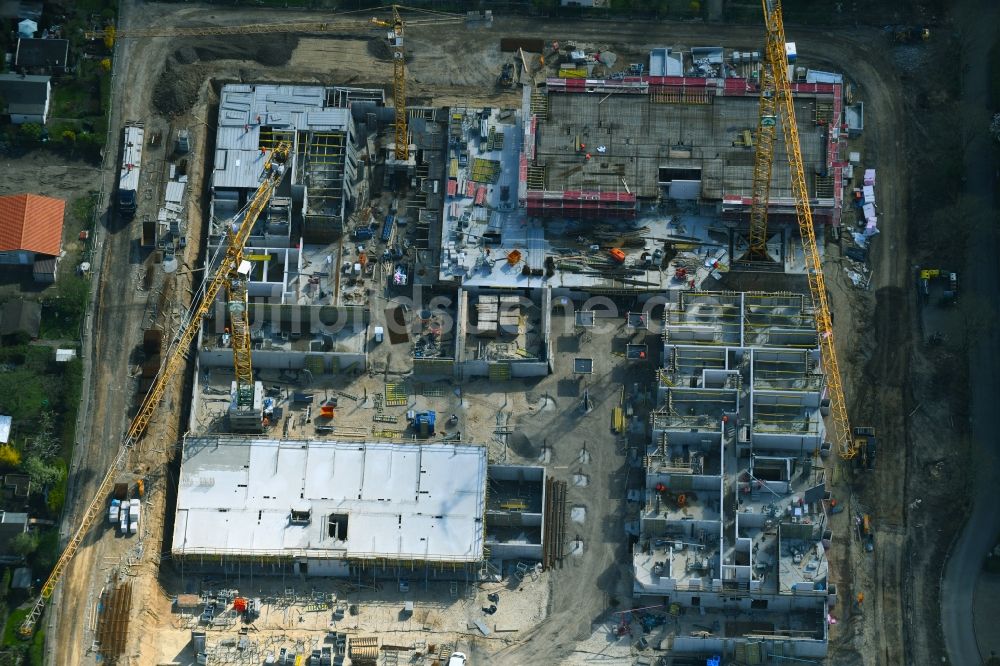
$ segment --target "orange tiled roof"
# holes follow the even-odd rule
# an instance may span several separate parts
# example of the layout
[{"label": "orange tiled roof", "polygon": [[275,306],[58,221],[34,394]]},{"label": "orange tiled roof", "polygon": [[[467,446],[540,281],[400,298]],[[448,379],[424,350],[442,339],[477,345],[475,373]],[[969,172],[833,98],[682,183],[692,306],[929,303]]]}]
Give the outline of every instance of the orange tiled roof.
[{"label": "orange tiled roof", "polygon": [[21,194],[0,197],[0,251],[27,250],[38,254],[55,255],[60,254],[64,217],[65,201],[53,198],[32,194]]}]

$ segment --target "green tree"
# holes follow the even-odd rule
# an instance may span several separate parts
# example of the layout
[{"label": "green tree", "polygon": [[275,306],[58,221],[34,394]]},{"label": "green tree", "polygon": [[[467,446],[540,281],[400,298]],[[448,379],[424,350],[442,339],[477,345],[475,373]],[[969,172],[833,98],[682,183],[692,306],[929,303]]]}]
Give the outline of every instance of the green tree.
[{"label": "green tree", "polygon": [[33,564],[36,569],[41,572],[49,572],[55,565],[62,551],[60,545],[58,531],[53,529],[41,533],[38,547],[33,559]]},{"label": "green tree", "polygon": [[41,138],[43,129],[41,125],[37,123],[25,123],[20,126],[19,132],[22,138],[32,141],[39,141]]},{"label": "green tree", "polygon": [[22,471],[29,476],[32,484],[39,488],[49,486],[56,483],[62,478],[63,470],[58,464],[52,464],[48,463],[36,455],[30,455],[25,457],[22,467]]},{"label": "green tree", "polygon": [[39,543],[39,537],[33,532],[24,532],[18,534],[11,539],[10,547],[13,552],[23,557],[27,557],[32,554],[37,550]]},{"label": "green tree", "polygon": [[10,415],[15,422],[28,423],[32,422],[46,405],[47,400],[41,377],[33,371],[23,368],[18,368],[8,372],[0,372],[0,413]]},{"label": "green tree", "polygon": [[35,424],[36,432],[33,437],[28,438],[24,446],[26,455],[39,457],[43,462],[48,462],[58,454],[60,449],[60,442],[54,435],[54,416],[51,410],[46,409],[41,411]]}]

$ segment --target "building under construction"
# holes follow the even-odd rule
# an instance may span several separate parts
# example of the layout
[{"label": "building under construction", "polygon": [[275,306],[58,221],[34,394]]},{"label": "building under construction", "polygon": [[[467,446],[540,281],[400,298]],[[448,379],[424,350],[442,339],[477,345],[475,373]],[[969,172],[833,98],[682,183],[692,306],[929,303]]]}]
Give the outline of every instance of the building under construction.
[{"label": "building under construction", "polygon": [[[605,79],[551,78],[535,87],[525,85],[519,109],[452,109],[448,124],[449,154],[442,231],[441,279],[471,286],[548,287],[599,291],[688,289],[724,272],[745,255],[754,166],[754,145],[759,113],[759,55],[697,47],[668,59],[678,75],[636,75]],[[818,237],[824,238],[826,225],[840,222],[844,174],[851,169],[841,154],[842,84],[840,77],[789,66],[796,79],[791,83],[809,197]],[[772,168],[768,210],[769,230],[768,253],[789,272],[804,271],[788,163],[776,158]],[[778,132],[774,154],[784,155],[784,137]]]},{"label": "building under construction", "polygon": [[261,216],[251,234],[248,245],[292,246],[301,243],[327,243],[336,239],[343,231],[347,216],[365,195],[365,164],[367,157],[363,133],[357,125],[372,122],[384,106],[384,94],[379,90],[272,84],[227,84],[221,89],[211,184],[211,214],[218,223],[210,235],[224,234],[226,227],[217,225],[233,218],[256,189],[266,153],[284,140],[292,146],[290,173],[276,194],[267,214]]},{"label": "building under construction", "polygon": [[402,444],[324,440],[278,440],[216,436],[185,438],[171,554],[186,571],[344,577],[475,578],[484,559],[487,461],[485,447],[451,443]]},{"label": "building under construction", "polygon": [[[833,538],[829,525],[830,498],[820,457],[827,454],[822,416],[827,409],[813,315],[805,297],[795,294],[678,292],[664,309],[664,366],[658,371],[659,405],[650,418],[652,438],[644,458],[645,490],[639,506],[639,535],[633,551],[635,597],[667,599],[675,616],[685,608],[701,611],[680,616],[680,623],[698,623],[674,636],[673,651],[706,653],[765,648],[768,654],[797,658],[825,656],[827,647],[827,609],[836,602],[836,586],[830,582],[827,554]],[[702,625],[714,627],[711,631],[695,630]]]}]

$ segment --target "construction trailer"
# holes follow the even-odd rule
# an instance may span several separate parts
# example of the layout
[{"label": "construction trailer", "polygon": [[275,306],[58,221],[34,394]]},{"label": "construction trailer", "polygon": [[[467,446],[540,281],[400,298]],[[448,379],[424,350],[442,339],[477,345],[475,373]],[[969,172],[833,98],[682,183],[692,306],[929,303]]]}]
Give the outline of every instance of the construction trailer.
[{"label": "construction trailer", "polygon": [[143,123],[136,121],[127,121],[123,130],[123,146],[117,187],[118,191],[117,203],[119,213],[123,219],[130,220],[134,217],[138,206],[138,196],[145,131]]}]

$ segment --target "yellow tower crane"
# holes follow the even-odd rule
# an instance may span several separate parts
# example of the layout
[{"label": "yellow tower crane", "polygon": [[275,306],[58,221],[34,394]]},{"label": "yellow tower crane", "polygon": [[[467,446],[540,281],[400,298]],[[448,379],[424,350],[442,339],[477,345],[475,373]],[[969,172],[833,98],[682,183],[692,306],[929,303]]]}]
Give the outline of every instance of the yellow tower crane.
[{"label": "yellow tower crane", "polygon": [[758,124],[751,215],[751,255],[766,259],[766,236],[767,208],[774,152],[774,144],[778,112],[782,113],[781,123],[791,175],[798,224],[805,258],[807,279],[815,311],[815,319],[823,366],[825,371],[834,426],[834,442],[842,459],[851,459],[857,455],[863,439],[854,439],[852,435],[835,347],[832,320],[812,216],[789,76],[780,0],[762,0],[766,33],[765,58],[761,73],[760,119]]},{"label": "yellow tower crane", "polygon": [[[41,589],[38,599],[20,626],[21,635],[27,637],[31,635],[47,601],[62,578],[90,528],[104,513],[106,499],[111,491],[118,473],[126,464],[129,453],[142,436],[156,411],[169,383],[182,367],[204,317],[209,311],[223,287],[230,293],[229,299],[245,297],[245,284],[232,286],[233,277],[241,275],[242,253],[254,223],[270,201],[275,190],[283,178],[290,148],[287,143],[279,143],[269,155],[264,166],[261,183],[243,213],[242,219],[236,227],[231,226],[223,246],[209,267],[208,276],[194,305],[190,308],[166,354],[166,360],[145,397],[124,436],[117,455],[107,471],[76,529]],[[234,339],[234,357],[240,356]],[[247,368],[249,371],[249,347],[247,347]]]},{"label": "yellow tower crane", "polygon": [[[394,158],[405,162],[409,156],[409,137],[406,104],[406,79],[404,33],[406,26],[421,26],[463,22],[465,17],[458,14],[414,8],[394,4],[380,9],[390,9],[392,14],[389,20],[373,17],[368,20],[369,24],[389,29],[387,35],[393,56],[393,101],[395,109],[394,138]],[[320,33],[341,31],[346,27],[344,21],[302,22],[193,27],[167,27],[117,31],[113,25],[100,30],[84,32],[87,39],[102,39],[111,46],[117,39],[136,38],[201,36],[290,33]],[[415,13],[419,18],[404,20],[399,10]],[[369,10],[339,12],[336,17],[343,17]]]},{"label": "yellow tower crane", "polygon": [[410,20],[404,22],[399,10],[404,8],[395,4],[391,6],[392,18],[388,21],[373,16],[370,20],[370,24],[389,29],[387,37],[393,52],[393,99],[395,111],[394,154],[395,159],[404,162],[409,158],[409,137],[406,104],[406,81],[404,31],[406,26],[433,24],[448,22],[462,21],[465,17],[441,12],[428,12],[424,10],[416,10],[432,15],[433,18]]},{"label": "yellow tower crane", "polygon": [[395,110],[394,155],[397,160],[406,162],[409,155],[409,138],[406,108],[405,81],[406,75],[405,68],[404,23],[399,13],[397,5],[392,5],[392,21],[387,21],[374,17],[369,20],[374,25],[390,29],[387,35],[393,54],[393,101]]}]

